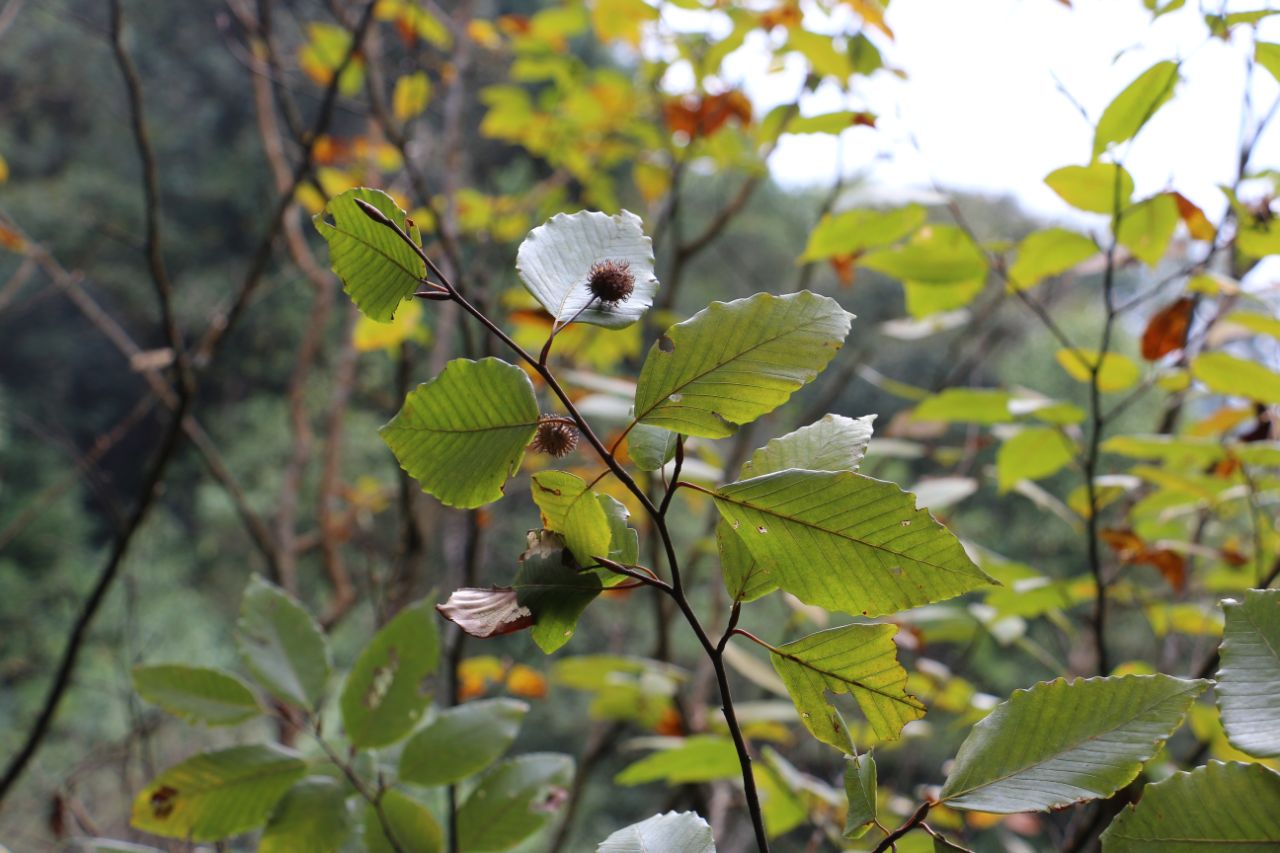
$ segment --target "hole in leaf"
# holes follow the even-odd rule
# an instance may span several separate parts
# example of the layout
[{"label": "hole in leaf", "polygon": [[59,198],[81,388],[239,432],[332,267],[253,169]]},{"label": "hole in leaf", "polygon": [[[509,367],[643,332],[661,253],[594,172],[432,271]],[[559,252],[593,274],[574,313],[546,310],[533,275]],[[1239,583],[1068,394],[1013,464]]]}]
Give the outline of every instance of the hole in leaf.
[{"label": "hole in leaf", "polygon": [[769,533],[767,527],[761,525],[756,528],[758,533],[763,534]]},{"label": "hole in leaf", "polygon": [[365,706],[372,710],[376,709],[385,698],[392,685],[399,662],[395,648],[389,648],[387,654],[387,665],[376,668],[373,674],[369,688],[365,695],[364,700]]},{"label": "hole in leaf", "polygon": [[907,519],[909,520],[904,520],[900,522],[900,525],[905,528],[906,527],[910,526],[911,522],[911,520]]},{"label": "hole in leaf", "polygon": [[674,393],[669,396],[669,400],[674,403],[678,403],[682,401],[683,395],[679,393]]}]

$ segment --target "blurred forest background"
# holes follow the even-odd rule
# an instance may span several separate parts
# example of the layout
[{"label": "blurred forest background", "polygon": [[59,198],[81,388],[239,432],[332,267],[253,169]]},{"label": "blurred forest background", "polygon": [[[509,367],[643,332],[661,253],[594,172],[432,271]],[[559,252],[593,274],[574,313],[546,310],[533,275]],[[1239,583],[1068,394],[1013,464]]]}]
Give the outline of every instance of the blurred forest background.
[{"label": "blurred forest background", "polygon": [[[383,328],[356,317],[308,220],[328,196],[354,185],[385,186],[398,197],[457,279],[522,341],[537,347],[548,327],[515,279],[515,249],[528,230],[559,210],[627,208],[642,215],[658,256],[658,319],[607,338],[595,330],[564,341],[557,357],[585,411],[606,426],[626,421],[608,377],[633,375],[658,330],[713,301],[806,287],[834,297],[858,318],[838,360],[787,407],[723,441],[692,443],[690,465],[707,480],[731,479],[750,450],[825,413],[878,416],[864,472],[904,484],[965,540],[999,553],[995,563],[1058,581],[1087,572],[1075,467],[1026,487],[999,483],[994,468],[1001,437],[984,424],[909,418],[918,402],[955,385],[1023,390],[1088,409],[1090,390],[1054,359],[1061,345],[985,266],[973,304],[909,312],[899,281],[845,256],[799,259],[824,214],[879,204],[873,161],[811,190],[776,185],[764,165],[773,147],[761,125],[789,123],[795,111],[766,114],[703,77],[683,101],[661,81],[672,59],[645,59],[633,4],[484,0],[384,2],[363,31],[363,3],[313,0],[125,1],[121,42],[136,69],[158,184],[158,252],[172,285],[173,311],[197,383],[168,469],[91,626],[49,733],[0,810],[0,842],[14,852],[62,850],[80,835],[147,840],[127,826],[131,796],[160,769],[203,746],[244,742],[246,731],[192,727],[167,717],[134,694],[129,671],[138,662],[181,661],[235,668],[233,633],[241,591],[255,572],[296,593],[332,632],[338,671],[346,667],[376,627],[409,602],[463,586],[505,582],[537,516],[524,478],[513,482],[502,505],[474,513],[443,508],[406,479],[377,435],[408,389],[435,374],[446,359],[491,346],[457,314],[424,302]],[[26,743],[77,619],[141,499],[176,403],[173,355],[157,312],[139,151],[107,3],[66,0],[0,1],[0,255],[0,755],[6,764]],[[533,708],[514,751],[557,750],[576,755],[584,789],[560,849],[587,850],[614,829],[665,808],[709,803],[689,786],[616,787],[610,779],[639,756],[630,739],[673,732],[669,717],[607,711],[557,676],[557,660],[608,651],[687,665],[692,706],[714,702],[714,687],[662,598],[641,590],[605,595],[558,658],[543,657],[524,634],[464,643],[447,630],[453,676],[441,675],[440,694],[523,696]],[[1015,596],[927,607],[901,616],[931,716],[882,753],[882,782],[905,794],[933,782],[972,721],[1016,687],[1093,667],[1086,594],[1055,608],[1019,613]],[[1150,566],[1128,566],[1136,606],[1116,610],[1109,632],[1112,664],[1140,660],[1181,672],[1214,646],[1217,628],[1153,631],[1144,601],[1160,601],[1167,581]],[[920,191],[930,222],[957,222],[994,257],[1046,223],[1008,199]],[[1067,336],[1095,347],[1103,318],[1100,255],[1042,283],[1033,298]],[[738,699],[758,712],[753,731],[816,779],[839,788],[839,756],[793,738],[789,707],[742,664]],[[690,499],[675,532],[689,546],[696,606],[721,613],[710,504]],[[848,31],[843,69],[815,67],[808,82],[891,73],[892,42],[882,22]],[[756,605],[742,624],[773,638],[830,625],[831,616],[776,594]],[[1162,262],[1117,264],[1113,286],[1119,302],[1188,265],[1191,238],[1179,231]],[[980,842],[984,849],[1053,849],[1067,818],[1010,818]],[[1168,398],[1151,384],[1107,424],[1114,433],[1155,431],[1170,412]],[[1109,347],[1138,361],[1144,314],[1116,323]],[[762,31],[795,27],[786,3],[749,7]],[[697,31],[671,41],[704,62],[721,44]],[[818,850],[822,839],[803,826],[778,840],[778,850]],[[1254,559],[1243,508],[1222,540]],[[874,134],[874,118],[853,112],[835,132]],[[364,39],[354,62],[344,62],[354,31]],[[731,831],[722,849],[739,849],[749,836]],[[552,849],[545,834],[526,849]]]}]

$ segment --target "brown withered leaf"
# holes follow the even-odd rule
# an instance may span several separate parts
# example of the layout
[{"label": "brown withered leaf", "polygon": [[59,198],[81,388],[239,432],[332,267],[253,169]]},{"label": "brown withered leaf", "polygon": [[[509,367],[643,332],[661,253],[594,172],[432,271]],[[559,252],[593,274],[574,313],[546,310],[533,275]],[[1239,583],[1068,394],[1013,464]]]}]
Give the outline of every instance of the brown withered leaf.
[{"label": "brown withered leaf", "polygon": [[518,603],[516,592],[512,587],[495,587],[486,588],[462,588],[454,591],[446,603],[435,606],[442,616],[458,625],[465,633],[481,639],[513,633],[530,627],[535,623],[532,611]]},{"label": "brown withered leaf", "polygon": [[1152,316],[1143,335],[1141,345],[1141,353],[1144,359],[1153,361],[1182,348],[1186,340],[1195,301],[1188,297],[1181,297],[1163,308]]},{"label": "brown withered leaf", "polygon": [[1192,238],[1196,240],[1210,242],[1216,237],[1216,229],[1208,219],[1201,208],[1177,191],[1169,193],[1175,202],[1177,207],[1179,216],[1185,224]]},{"label": "brown withered leaf", "polygon": [[752,109],[750,101],[741,91],[731,90],[725,93],[703,96],[684,96],[667,100],[663,107],[664,119],[670,131],[683,133],[690,138],[711,136],[724,127],[730,119],[735,119],[743,126],[749,125],[752,119]]},{"label": "brown withered leaf", "polygon": [[841,254],[829,258],[828,262],[836,274],[841,286],[847,288],[852,286],[855,280],[856,272],[856,256],[851,254]]},{"label": "brown withered leaf", "polygon": [[1186,587],[1187,576],[1185,559],[1182,555],[1169,549],[1149,549],[1143,553],[1137,562],[1155,567],[1174,590],[1181,593]]}]

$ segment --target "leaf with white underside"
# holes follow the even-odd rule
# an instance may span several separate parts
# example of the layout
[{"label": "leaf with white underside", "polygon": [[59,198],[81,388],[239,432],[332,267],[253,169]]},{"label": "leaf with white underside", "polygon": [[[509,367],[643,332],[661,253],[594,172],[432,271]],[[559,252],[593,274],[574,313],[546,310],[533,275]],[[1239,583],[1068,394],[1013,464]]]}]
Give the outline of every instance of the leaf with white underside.
[{"label": "leaf with white underside", "polygon": [[772,440],[754,452],[751,458],[743,465],[741,477],[745,479],[793,468],[823,471],[856,471],[865,455],[867,447],[872,437],[875,415],[868,415],[855,419],[833,414],[828,414],[814,423]]},{"label": "leaf with white underside", "polygon": [[[838,471],[843,470],[857,470],[872,436],[874,415],[853,419],[829,413],[818,421],[768,442],[766,446],[758,449],[743,467],[743,477],[758,476],[791,468]],[[717,545],[726,588],[733,601],[749,602],[773,591],[777,586],[767,567],[754,559],[739,536],[724,519],[719,519],[716,528]]]},{"label": "leaf with white underside", "polygon": [[306,772],[306,762],[294,752],[271,745],[252,745],[199,754],[163,771],[134,798],[130,823],[133,827],[159,836],[197,841],[216,841],[261,827],[267,820],[276,804]]},{"label": "leaf with white underside", "polygon": [[1257,757],[1280,756],[1280,590],[1248,590],[1241,601],[1224,599],[1225,625],[1220,651],[1221,660],[1215,693],[1228,741],[1237,749]]},{"label": "leaf with white underside", "polygon": [[217,669],[176,664],[134,666],[132,678],[135,689],[143,699],[186,721],[214,726],[235,724],[259,715],[261,710],[253,693],[245,683],[233,674]]},{"label": "leaf with white underside", "polygon": [[668,812],[629,826],[615,832],[597,846],[597,853],[716,853],[711,827],[699,816],[690,812]]},{"label": "leaf with white underside", "polygon": [[317,708],[328,678],[330,665],[324,636],[316,622],[298,602],[280,588],[254,574],[244,592],[235,637],[240,658],[254,680],[278,699],[303,708]]},{"label": "leaf with white underside", "polygon": [[1280,774],[1261,765],[1212,761],[1189,772],[1179,772],[1159,782],[1146,785],[1137,804],[1126,807],[1101,836],[1103,853],[1192,853],[1214,849],[1258,853],[1280,849]]},{"label": "leaf with white underside", "polygon": [[770,654],[774,667],[786,685],[804,724],[816,738],[847,754],[856,753],[843,718],[825,694],[848,694],[854,698],[879,740],[895,740],[906,723],[924,717],[925,710],[921,701],[906,692],[907,674],[897,659],[897,648],[893,638],[897,631],[897,626],[884,624],[853,624],[816,633],[779,647]]},{"label": "leaf with white underside", "polygon": [[635,420],[690,435],[716,439],[733,434],[737,428],[783,405],[791,394],[813,379],[834,357],[848,333],[852,316],[830,298],[804,291],[779,297],[764,293],[727,303],[715,302],[691,318],[668,329],[652,347],[643,366],[636,391]]},{"label": "leaf with white underside", "polygon": [[457,625],[466,633],[476,638],[485,639],[522,630],[533,625],[533,614],[528,608],[519,604],[517,593],[512,587],[494,587],[485,588],[461,588],[453,592],[446,603],[437,605],[436,609],[445,618]]},{"label": "leaf with white underside", "polygon": [[399,765],[399,779],[425,787],[453,784],[484,769],[501,755],[514,741],[529,707],[525,702],[507,698],[499,698],[466,703],[446,710],[410,738],[402,750]]},{"label": "leaf with white underside", "polygon": [[595,493],[589,489],[586,482],[576,475],[561,471],[542,471],[531,477],[531,494],[541,513],[545,528],[562,534],[569,549],[582,566],[594,565],[593,557],[609,555],[612,532],[606,512]]},{"label": "leaf with white underside", "polygon": [[370,204],[402,228],[417,243],[421,243],[417,225],[407,225],[406,215],[387,194],[379,190],[361,187],[349,190],[331,199],[323,212],[313,218],[315,227],[328,243],[332,268],[342,281],[344,289],[364,315],[378,322],[390,322],[401,303],[415,293],[426,273],[424,261],[392,229],[371,219],[356,204],[357,199]]},{"label": "leaf with white underside", "polygon": [[488,358],[477,361],[462,359],[451,360],[438,376],[409,393],[400,412],[379,431],[404,470],[420,483],[422,489],[448,506],[473,509],[502,498],[505,481],[517,472],[526,448],[536,432],[539,412],[531,381],[521,369],[498,359]]},{"label": "leaf with white underside", "polygon": [[974,565],[957,539],[926,511],[916,509],[914,496],[889,483],[850,472],[818,472],[792,469],[727,485],[711,495],[724,519],[740,534],[754,558],[767,566],[780,587],[807,603],[857,615],[878,616],[949,598],[995,582]]},{"label": "leaf with white underside", "polygon": [[431,605],[425,600],[402,610],[377,633],[361,653],[348,675],[340,700],[344,729],[352,745],[362,748],[379,747],[393,743],[411,731],[430,702],[430,694],[422,689],[424,680],[436,670],[439,658],[439,637]]},{"label": "leaf with white underside", "polygon": [[1045,811],[1111,795],[1136,777],[1142,766],[1177,728],[1190,705],[1209,683],[1202,680],[1185,680],[1163,675],[1138,675],[1043,682],[1027,690],[1018,690],[974,727],[962,745],[939,798],[949,807],[1005,814],[1026,811]]},{"label": "leaf with white underside", "polygon": [[[531,231],[518,249],[516,267],[525,286],[557,322],[565,323],[577,316],[577,321],[617,329],[630,325],[639,319],[651,305],[658,285],[654,272],[652,241],[644,233],[640,218],[625,210],[614,216],[592,211],[557,215]],[[625,263],[635,279],[634,290],[628,298],[610,307],[595,300],[587,284],[592,266],[607,261]],[[589,303],[593,303],[591,309],[581,310]]]}]

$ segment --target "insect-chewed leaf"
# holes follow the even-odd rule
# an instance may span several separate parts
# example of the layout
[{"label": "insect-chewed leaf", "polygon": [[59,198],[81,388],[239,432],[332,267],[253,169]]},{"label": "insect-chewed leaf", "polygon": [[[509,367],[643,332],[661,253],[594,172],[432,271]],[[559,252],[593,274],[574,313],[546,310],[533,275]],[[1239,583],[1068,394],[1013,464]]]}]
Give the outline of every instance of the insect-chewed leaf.
[{"label": "insect-chewed leaf", "polygon": [[340,700],[344,729],[353,746],[364,748],[384,746],[400,739],[412,729],[430,702],[430,694],[423,689],[423,681],[436,670],[439,657],[439,639],[431,605],[424,600],[403,610],[377,633],[361,653],[348,675]]},{"label": "insect-chewed leaf", "polygon": [[130,822],[133,827],[159,836],[197,841],[216,841],[261,827],[281,798],[306,772],[306,762],[292,751],[269,745],[252,745],[199,754],[167,769],[143,789],[134,800]]},{"label": "insect-chewed leaf", "polygon": [[786,685],[804,724],[815,737],[847,754],[855,753],[844,720],[826,696],[827,692],[852,695],[876,736],[883,740],[895,740],[906,723],[924,716],[925,710],[921,702],[906,692],[907,673],[897,661],[897,649],[893,638],[897,631],[894,625],[853,624],[820,632],[782,646],[770,654],[773,665]]},{"label": "insect-chewed leaf", "polygon": [[[625,210],[615,216],[592,211],[556,215],[544,224],[532,230],[517,251],[517,270],[526,287],[546,310],[560,323],[576,320],[612,328],[622,328],[637,321],[650,307],[658,285],[654,272],[652,241],[644,234],[640,218]],[[595,298],[588,283],[594,266],[611,262],[633,278],[633,289],[626,298],[611,304],[604,304]]]},{"label": "insect-chewed leaf", "polygon": [[1241,601],[1227,600],[1222,603],[1226,617],[1215,694],[1228,740],[1235,747],[1253,756],[1264,757],[1280,755],[1280,590],[1248,590]]},{"label": "insect-chewed leaf", "polygon": [[1101,836],[1103,853],[1149,853],[1202,850],[1271,851],[1280,846],[1280,774],[1261,765],[1212,761],[1189,772],[1179,772],[1161,781],[1146,786],[1138,803],[1126,807]]},{"label": "insect-chewed leaf", "polygon": [[852,317],[833,300],[807,291],[781,296],[763,293],[727,303],[716,302],[686,321],[669,328],[649,352],[639,377],[635,407],[636,420],[688,435],[715,438],[731,435],[737,428],[777,408],[825,368],[845,340]]},{"label": "insect-chewed leaf", "polygon": [[483,639],[515,632],[532,626],[534,621],[532,612],[526,607],[520,605],[514,588],[493,586],[488,588],[462,588],[455,590],[444,604],[437,605],[436,609],[444,617],[473,637]]},{"label": "insect-chewed leaf", "polygon": [[449,506],[473,509],[501,498],[505,481],[517,471],[525,451],[537,428],[539,412],[531,381],[521,369],[496,358],[477,360],[457,359],[448,363],[440,375],[409,393],[400,412],[379,431],[404,470],[418,481],[424,490]]},{"label": "insect-chewed leaf", "polygon": [[417,243],[420,239],[417,227],[408,223],[405,214],[387,194],[379,190],[359,186],[329,200],[324,211],[313,219],[316,228],[328,243],[332,267],[342,281],[344,289],[365,315],[379,322],[390,322],[401,303],[415,293],[426,273],[424,261],[392,229],[369,218],[356,204],[357,199],[371,205],[397,224]]},{"label": "insect-chewed leaf", "polygon": [[555,816],[566,799],[574,771],[573,760],[567,755],[548,753],[528,753],[499,763],[485,773],[459,810],[457,816],[457,831],[461,849],[478,853],[506,850],[514,846],[542,827]]},{"label": "insect-chewed leaf", "polygon": [[823,472],[792,469],[727,485],[712,495],[723,518],[738,532],[754,558],[766,566],[780,587],[808,603],[857,615],[882,615],[945,599],[994,582],[972,563],[957,539],[926,511],[916,509],[914,497],[892,484],[849,472]]},{"label": "insect-chewed leaf", "polygon": [[1044,811],[1111,795],[1136,777],[1144,762],[1150,759],[1180,723],[1188,707],[1207,686],[1207,681],[1152,675],[1063,680],[1041,683],[1027,690],[1018,690],[975,727],[962,745],[939,798],[950,807],[1007,814],[1024,811]]},{"label": "insect-chewed leaf", "polygon": [[716,853],[711,827],[699,816],[690,812],[669,812],[654,816],[613,833],[597,847],[597,853],[677,853]]}]

